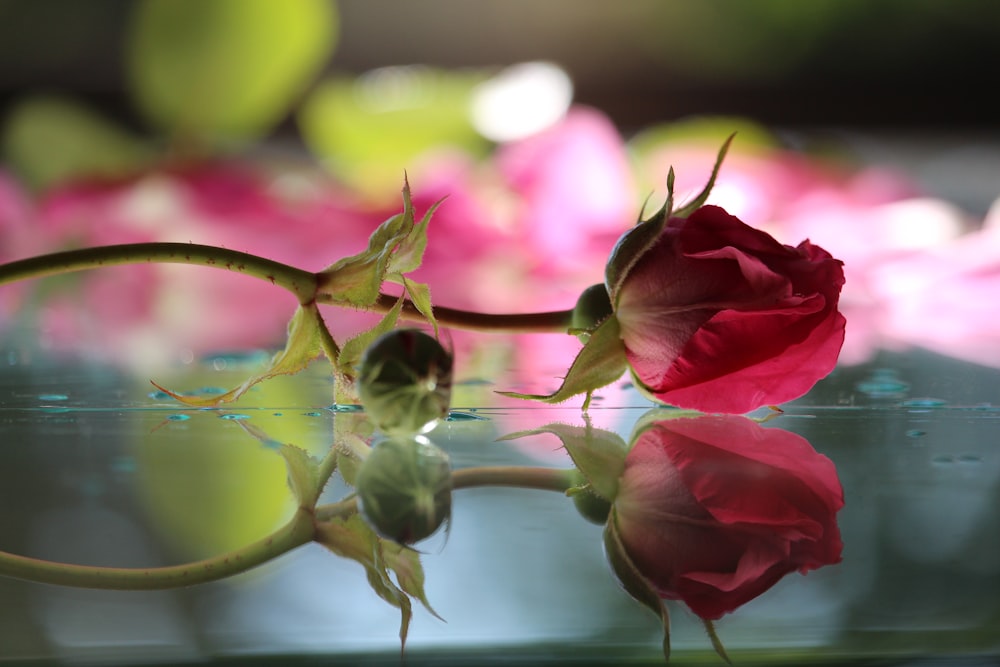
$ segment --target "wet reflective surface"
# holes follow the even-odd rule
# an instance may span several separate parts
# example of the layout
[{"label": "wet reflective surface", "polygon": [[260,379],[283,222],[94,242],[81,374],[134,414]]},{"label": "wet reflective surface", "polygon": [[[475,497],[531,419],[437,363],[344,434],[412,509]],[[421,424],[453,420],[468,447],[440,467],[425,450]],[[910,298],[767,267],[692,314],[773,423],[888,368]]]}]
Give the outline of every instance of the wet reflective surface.
[{"label": "wet reflective surface", "polygon": [[[715,624],[720,638],[737,664],[994,664],[1000,644],[1000,371],[919,352],[880,355],[872,364],[842,368],[766,424],[800,435],[836,464],[846,503],[838,514],[844,561],[801,576],[795,573]],[[294,508],[278,443],[295,443],[319,457],[331,443],[335,421],[351,414],[331,407],[332,382],[322,362],[298,376],[269,380],[226,409],[189,409],[156,391],[145,377],[75,359],[57,361],[8,349],[0,377],[0,550],[80,564],[143,567],[181,563],[233,549],[267,534],[288,517]],[[92,591],[0,578],[0,659],[20,663],[163,664],[256,659],[284,664],[293,657],[307,664],[399,664],[399,614],[370,591],[362,568],[312,543],[245,574],[215,583],[159,592]],[[445,623],[416,606],[407,644],[407,664],[662,664],[658,620],[621,589],[604,558],[601,527],[583,520],[562,493],[507,488],[457,489],[450,528],[421,544],[428,599]],[[516,370],[487,381],[479,371],[459,377],[450,419],[429,434],[459,468],[477,465],[572,465],[559,440],[548,434],[498,442],[504,434],[558,422],[582,425],[578,403],[554,407],[494,398],[493,389],[519,381]],[[153,377],[173,388],[207,392],[237,384],[267,355],[214,356]],[[625,384],[605,390],[590,411],[593,425],[627,436],[651,405]],[[673,664],[719,664],[697,616],[671,602]],[[323,497],[337,501],[348,489],[335,479]]]}]

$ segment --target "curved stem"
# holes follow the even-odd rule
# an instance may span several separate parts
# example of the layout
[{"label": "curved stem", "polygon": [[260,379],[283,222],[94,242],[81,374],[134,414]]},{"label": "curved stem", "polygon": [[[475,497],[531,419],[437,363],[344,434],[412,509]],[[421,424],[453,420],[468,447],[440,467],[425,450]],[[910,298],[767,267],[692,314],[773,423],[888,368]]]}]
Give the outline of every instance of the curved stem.
[{"label": "curved stem", "polygon": [[[300,508],[287,524],[270,535],[242,548],[214,557],[182,565],[150,568],[126,568],[74,565],[43,560],[0,551],[0,575],[55,585],[113,590],[156,590],[176,588],[219,580],[251,569],[313,540],[316,521],[327,521],[352,515],[358,511],[357,498],[353,496],[338,502],[317,507],[313,512]],[[460,469],[452,473],[453,490],[486,486],[502,486],[564,492],[573,486],[573,469],[559,469],[524,466],[499,466]]]},{"label": "curved stem", "polygon": [[[452,328],[493,333],[567,333],[571,323],[573,311],[569,310],[532,313],[482,313],[434,305],[433,310],[434,316],[439,325]],[[409,300],[405,300],[400,317],[407,321],[426,322],[426,319]],[[373,309],[379,312],[386,312],[396,304],[399,297],[381,293]],[[324,303],[322,296],[317,296],[317,302]]]},{"label": "curved stem", "polygon": [[313,515],[300,509],[287,524],[270,535],[242,548],[214,557],[182,565],[152,568],[126,568],[87,566],[59,563],[0,552],[0,575],[44,583],[75,587],[117,590],[157,590],[175,588],[218,580],[249,570],[312,540],[315,531]]},{"label": "curved stem", "polygon": [[247,253],[212,246],[182,243],[152,242],[94,247],[71,250],[28,258],[0,265],[0,284],[21,280],[117,265],[149,263],[174,263],[207,266],[253,276],[281,287],[293,293],[303,305],[314,300],[316,289],[316,274]]}]

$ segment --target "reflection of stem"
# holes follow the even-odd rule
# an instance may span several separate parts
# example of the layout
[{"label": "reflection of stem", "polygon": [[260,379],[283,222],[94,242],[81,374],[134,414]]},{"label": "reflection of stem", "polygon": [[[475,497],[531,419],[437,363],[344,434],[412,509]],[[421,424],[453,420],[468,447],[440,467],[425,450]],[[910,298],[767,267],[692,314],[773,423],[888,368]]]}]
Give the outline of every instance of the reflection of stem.
[{"label": "reflection of stem", "polygon": [[154,590],[176,588],[218,580],[249,570],[312,540],[314,533],[313,517],[308,511],[299,510],[287,524],[267,537],[239,549],[200,561],[181,565],[153,568],[122,568],[86,566],[58,563],[0,552],[0,574],[43,583],[87,588],[123,590]]},{"label": "reflection of stem", "polygon": [[174,263],[206,266],[253,276],[281,287],[293,293],[301,303],[310,303],[316,292],[316,274],[250,254],[212,246],[180,243],[154,242],[105,246],[72,250],[29,258],[0,265],[0,284],[21,280],[117,265],[152,263]]},{"label": "reflection of stem", "polygon": [[[249,570],[313,540],[316,522],[348,517],[358,511],[356,498],[351,497],[339,502],[316,507],[314,513],[300,508],[290,521],[272,534],[245,547],[203,560],[181,565],[151,568],[126,568],[87,566],[59,563],[12,554],[0,551],[0,575],[43,583],[76,587],[115,590],[156,590],[176,588],[219,580]],[[502,486],[564,492],[573,486],[573,469],[560,469],[520,466],[501,466],[459,469],[452,474],[453,489],[493,486]]]},{"label": "reflection of stem", "polygon": [[[576,484],[573,473],[576,469],[557,469],[541,467],[515,466],[496,466],[494,467],[475,467],[456,470],[452,474],[452,486],[453,490],[489,486],[499,486],[565,492]],[[317,521],[325,521],[350,516],[358,511],[356,497],[351,497],[341,501],[316,507],[315,514]]]}]

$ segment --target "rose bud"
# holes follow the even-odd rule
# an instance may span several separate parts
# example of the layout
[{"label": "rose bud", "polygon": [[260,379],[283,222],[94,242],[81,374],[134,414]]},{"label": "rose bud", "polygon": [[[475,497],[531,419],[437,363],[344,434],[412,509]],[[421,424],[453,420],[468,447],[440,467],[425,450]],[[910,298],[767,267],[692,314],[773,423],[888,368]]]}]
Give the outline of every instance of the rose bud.
[{"label": "rose bud", "polygon": [[844,276],[841,262],[807,240],[792,248],[749,226],[717,206],[701,206],[685,217],[669,217],[656,237],[634,244],[628,236],[648,233],[640,224],[619,241],[619,248],[641,248],[638,254],[616,251],[609,268],[611,298],[627,360],[639,390],[662,403],[707,412],[743,413],[767,405],[775,405],[800,397],[834,368],[844,339],[845,319],[837,309]]},{"label": "rose bud", "polygon": [[413,434],[429,431],[448,414],[450,403],[453,361],[452,356],[434,337],[415,329],[397,329],[381,335],[365,352],[361,360],[357,378],[358,395],[364,408],[377,427],[388,433]]},{"label": "rose bud", "polygon": [[705,416],[657,421],[639,433],[625,461],[611,520],[627,559],[660,598],[683,601],[700,618],[713,621],[758,596],[791,571],[805,572],[841,561],[842,542],[835,515],[843,505],[843,491],[833,463],[798,435],[736,416]]},{"label": "rose bud", "polygon": [[389,438],[377,442],[358,470],[355,482],[360,513],[377,534],[401,544],[412,544],[431,536],[451,514],[451,470],[447,454],[422,436],[411,438]]}]

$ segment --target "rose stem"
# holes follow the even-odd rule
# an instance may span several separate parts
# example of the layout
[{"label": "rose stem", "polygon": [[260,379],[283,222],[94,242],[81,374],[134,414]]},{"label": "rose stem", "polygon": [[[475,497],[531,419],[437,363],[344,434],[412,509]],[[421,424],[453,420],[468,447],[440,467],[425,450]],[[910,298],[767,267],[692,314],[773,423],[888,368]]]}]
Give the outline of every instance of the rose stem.
[{"label": "rose stem", "polygon": [[[16,281],[117,265],[152,263],[170,263],[206,266],[248,275],[267,281],[294,294],[302,305],[313,302],[341,305],[317,294],[317,274],[247,253],[207,245],[161,242],[103,246],[71,250],[28,258],[0,265],[0,285]],[[573,310],[515,314],[492,314],[435,306],[434,314],[440,325],[453,328],[489,332],[526,333],[568,332]],[[384,313],[395,305],[398,297],[382,293],[372,309]],[[401,316],[405,321],[426,321],[410,301],[405,301]]]},{"label": "rose stem", "polygon": [[[571,323],[573,310],[530,313],[482,313],[433,305],[433,314],[439,325],[452,328],[491,333],[568,333]],[[409,300],[405,300],[400,317],[408,321],[427,322],[424,317]],[[398,297],[381,293],[373,309],[379,312],[386,312],[396,304]],[[317,296],[317,303],[324,303],[322,296]]]},{"label": "rose stem", "polygon": [[302,304],[311,303],[316,293],[316,274],[247,253],[212,246],[182,243],[154,242],[104,246],[71,250],[28,258],[0,265],[0,284],[108,266],[149,263],[174,263],[206,266],[248,275],[264,280],[283,288],[294,294]]},{"label": "rose stem", "polygon": [[[357,511],[356,498],[350,498],[339,502],[317,507],[314,512],[299,508],[288,523],[270,535],[249,545],[221,555],[182,565],[151,568],[125,568],[88,566],[60,563],[27,557],[0,551],[0,575],[43,583],[75,587],[112,590],[157,590],[177,588],[219,580],[249,570],[313,540],[315,533],[315,522],[349,516]],[[453,489],[487,486],[503,486],[564,492],[573,485],[572,470],[536,467],[503,466],[462,469],[452,473]]]}]

